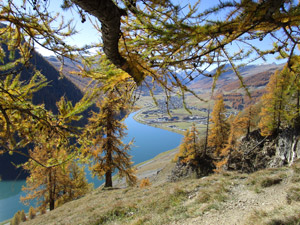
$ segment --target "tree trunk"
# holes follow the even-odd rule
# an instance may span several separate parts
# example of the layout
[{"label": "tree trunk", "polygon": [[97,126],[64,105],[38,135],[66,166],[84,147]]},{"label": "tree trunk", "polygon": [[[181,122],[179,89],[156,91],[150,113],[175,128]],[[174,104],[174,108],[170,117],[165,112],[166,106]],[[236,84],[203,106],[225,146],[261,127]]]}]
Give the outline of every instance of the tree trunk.
[{"label": "tree trunk", "polygon": [[50,212],[52,209],[53,211],[55,207],[55,203],[54,199],[49,199],[49,208]]},{"label": "tree trunk", "polygon": [[207,118],[206,131],[205,142],[203,155],[206,155],[208,142],[208,137],[209,127],[210,113],[210,104],[208,108]]},{"label": "tree trunk", "polygon": [[249,140],[250,129],[251,125],[252,112],[251,111],[251,107],[250,105],[249,111],[247,125],[247,126],[246,140]]},{"label": "tree trunk", "polygon": [[300,90],[297,90],[297,108],[298,116],[300,116]]},{"label": "tree trunk", "polygon": [[[112,187],[112,171],[113,161],[112,157],[113,149],[113,127],[114,127],[112,123],[115,115],[111,108],[110,107],[107,109],[106,134],[106,141],[107,139],[106,148],[106,153],[107,157],[106,162],[108,168],[110,168],[106,170],[105,177],[105,187]],[[111,97],[113,96],[108,96]]]},{"label": "tree trunk", "polygon": [[54,209],[55,207],[55,201],[54,196],[53,183],[51,169],[49,171],[48,177],[49,175],[49,185],[48,183],[49,187],[48,185],[49,189],[49,209],[50,211]]},{"label": "tree trunk", "polygon": [[[110,169],[108,169],[105,174],[105,187],[112,187],[112,170]],[[107,163],[110,168],[112,165],[112,156],[110,151],[108,151],[107,154]]]},{"label": "tree trunk", "polygon": [[108,170],[105,175],[105,187],[112,187],[112,174],[111,170]]},{"label": "tree trunk", "polygon": [[95,16],[101,23],[101,27],[103,44],[103,48],[104,52],[110,61],[119,68],[123,70],[133,77],[134,81],[139,85],[143,79],[143,74],[129,64],[127,60],[120,55],[118,47],[119,40],[121,32],[120,29],[120,22],[121,16],[126,15],[126,11],[116,6],[112,0],[72,0],[74,3],[91,15]]}]

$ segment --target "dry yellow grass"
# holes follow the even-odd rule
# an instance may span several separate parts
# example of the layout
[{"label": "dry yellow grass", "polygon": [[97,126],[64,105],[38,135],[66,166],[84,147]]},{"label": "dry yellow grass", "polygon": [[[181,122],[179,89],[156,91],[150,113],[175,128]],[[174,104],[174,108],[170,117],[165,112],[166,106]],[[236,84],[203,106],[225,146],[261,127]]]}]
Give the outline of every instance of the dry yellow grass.
[{"label": "dry yellow grass", "polygon": [[[87,224],[91,225],[104,224],[157,224],[210,224],[291,224],[295,225],[300,223],[300,213],[299,190],[300,162],[291,167],[264,170],[250,175],[233,172],[228,172],[217,174],[200,179],[187,179],[172,184],[165,181],[172,164],[167,165],[167,156],[163,154],[165,158],[163,170],[149,180],[154,184],[143,189],[136,187],[113,189],[97,189],[83,198],[68,203],[54,210],[25,223],[30,225],[39,224],[66,224]],[[161,165],[156,157],[156,165]],[[151,169],[151,161],[147,164]],[[261,191],[256,191],[257,187]]]}]

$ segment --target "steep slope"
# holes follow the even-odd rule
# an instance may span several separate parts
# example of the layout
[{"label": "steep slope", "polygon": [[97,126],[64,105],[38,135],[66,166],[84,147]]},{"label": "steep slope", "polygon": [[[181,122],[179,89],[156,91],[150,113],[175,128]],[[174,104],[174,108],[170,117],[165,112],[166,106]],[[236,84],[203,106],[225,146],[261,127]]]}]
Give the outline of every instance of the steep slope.
[{"label": "steep slope", "polygon": [[228,72],[222,79],[223,73],[221,76],[219,84],[217,85],[217,89],[215,92],[217,96],[218,93],[222,93],[227,105],[232,108],[238,110],[242,110],[242,109],[259,101],[261,97],[265,92],[265,86],[268,84],[270,76],[277,70],[281,70],[284,65],[282,64],[278,65],[274,64],[262,66],[253,66],[244,68],[241,72],[243,76],[243,81],[249,92],[251,96],[250,99],[245,90],[241,85],[241,81],[236,78],[231,78],[232,75],[236,77],[233,73],[229,74]]},{"label": "steep slope", "polygon": [[[286,167],[263,170],[249,175],[230,172],[216,174],[200,179],[187,179],[173,183],[161,182],[160,176],[165,176],[164,170],[169,168],[170,159],[158,173],[153,174],[150,178],[152,185],[145,188],[132,187],[117,189],[97,189],[80,199],[68,203],[52,211],[24,223],[32,225],[39,224],[83,224],[157,224],[184,224],[188,225],[197,224],[217,225],[221,224],[226,225],[237,224],[241,225],[288,224],[297,224],[300,218],[299,212],[300,206],[297,188],[300,184],[300,162],[298,161],[291,167]],[[144,166],[148,166],[153,162],[149,162]],[[144,176],[149,175],[145,172]]]},{"label": "steep slope", "polygon": [[[245,81],[254,75],[256,80],[260,80],[261,76],[261,80],[265,80],[264,76],[263,72],[268,71],[275,71],[276,69],[280,69],[284,66],[282,64],[276,65],[278,64],[268,64],[264,65],[251,65],[240,68],[239,72],[244,79]],[[237,76],[235,74],[232,70],[228,70],[227,72],[221,74],[221,75],[216,83],[216,88],[224,90],[224,86],[228,91],[234,90],[232,89],[237,89],[240,87],[240,83]],[[213,83],[213,79],[210,77],[200,77],[198,81],[193,82],[190,86],[192,89],[201,91],[209,89],[211,89]],[[214,74],[215,70],[210,72],[210,74]],[[248,83],[249,85],[251,80]],[[230,85],[233,84],[233,86]]]},{"label": "steep slope", "polygon": [[[22,70],[21,77],[22,80],[29,80],[33,73],[34,68],[41,71],[50,83],[47,87],[45,87],[34,94],[33,99],[33,104],[45,104],[45,108],[52,111],[53,113],[57,113],[56,103],[63,95],[74,104],[80,100],[83,96],[80,90],[68,79],[60,76],[59,72],[45,60],[42,56],[35,52],[33,52],[33,56],[30,61],[31,65],[29,68],[25,68]],[[21,156],[17,154],[10,156],[9,154],[5,154],[0,156],[0,176],[2,180],[9,180],[18,178],[22,179],[27,175],[20,170],[21,169],[16,169],[11,163],[18,164],[27,160],[24,156]]]},{"label": "steep slope", "polygon": [[[89,83],[92,80],[89,78],[84,78],[80,76],[72,74],[72,72],[76,71],[80,71],[79,70],[77,67],[78,63],[75,62],[65,57],[63,69],[63,74],[82,91],[84,91],[86,87]],[[61,63],[56,57],[52,56],[46,56],[48,57],[44,57],[48,62],[58,70],[59,70],[61,66]],[[82,64],[78,64],[81,66],[82,66]]]}]

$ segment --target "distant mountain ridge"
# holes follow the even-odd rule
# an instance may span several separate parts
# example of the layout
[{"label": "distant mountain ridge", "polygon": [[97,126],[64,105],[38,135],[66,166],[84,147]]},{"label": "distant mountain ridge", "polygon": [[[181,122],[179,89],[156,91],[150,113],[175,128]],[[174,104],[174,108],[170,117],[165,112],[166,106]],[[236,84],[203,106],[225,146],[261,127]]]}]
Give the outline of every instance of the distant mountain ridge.
[{"label": "distant mountain ridge", "polygon": [[[277,70],[282,70],[285,64],[272,64],[258,65],[250,65],[240,68],[239,71],[243,79],[243,83],[247,88],[251,96],[250,99],[246,92],[246,89],[241,86],[241,82],[233,71],[229,70],[222,74],[220,76],[216,83],[216,88],[214,92],[216,97],[219,93],[222,94],[225,102],[228,107],[233,109],[240,110],[259,101],[261,97],[265,92],[265,87],[268,83],[271,75]],[[189,86],[192,90],[201,95],[209,92],[212,90],[213,78],[209,77],[203,76]],[[217,71],[215,70],[210,72],[213,74]]]},{"label": "distant mountain ridge", "polygon": [[[216,88],[215,93],[222,93],[225,101],[229,104],[229,107],[240,110],[249,105],[256,103],[265,92],[264,88],[267,84],[271,75],[277,70],[281,70],[285,64],[274,64],[249,65],[239,68],[239,72],[243,78],[243,82],[247,87],[251,94],[251,98],[245,97],[245,89],[241,88],[241,83],[236,74],[234,73],[229,64],[223,68],[228,70],[221,74],[216,83]],[[190,75],[197,78],[191,81],[187,81],[186,74],[182,72],[175,73],[180,81],[189,86],[188,87],[200,95],[210,92],[212,90],[213,78],[199,74],[193,73]],[[64,71],[65,76],[78,86],[82,91],[90,81],[88,78],[84,78],[74,75],[69,71],[78,71],[77,64],[68,59],[65,59],[64,64]],[[146,78],[146,82],[150,85],[150,89],[154,85],[153,93],[156,95],[162,93],[163,89],[155,84],[152,84],[150,78]],[[61,63],[56,57],[53,56],[45,58],[59,70]],[[142,84],[139,88],[143,95],[150,95],[148,87]],[[213,75],[216,71],[216,69],[207,74]]]},{"label": "distant mountain ridge", "polygon": [[[251,82],[252,76],[256,76],[255,80],[256,80],[257,83],[259,77],[264,80],[265,80],[263,72],[268,71],[271,73],[276,71],[277,69],[281,69],[283,68],[283,64],[267,64],[263,65],[248,65],[239,69],[239,71],[244,80],[244,81],[248,80],[248,85],[252,85]],[[226,88],[226,86],[231,84],[231,83],[235,82],[235,85],[231,87],[229,85],[227,88],[228,92],[230,88],[234,88],[238,89],[240,86],[240,82],[236,74],[231,69],[221,74],[219,78],[216,83],[216,88],[218,89],[222,89]],[[201,76],[203,77],[200,77],[195,81],[189,85],[190,88],[194,90],[198,89],[199,90],[203,90],[212,89],[213,79],[212,77]],[[213,74],[217,71],[215,70],[214,70],[209,73]]]},{"label": "distant mountain ridge", "polygon": [[[75,71],[78,72],[79,70],[77,66],[78,65],[83,66],[81,63],[75,62],[67,58],[65,58],[64,61],[63,72],[64,76],[74,83],[81,91],[84,91],[87,86],[91,81],[93,79],[89,78],[84,78],[80,76],[71,73]],[[61,66],[62,63],[54,56],[45,56],[44,58],[57,70],[59,70]]]}]

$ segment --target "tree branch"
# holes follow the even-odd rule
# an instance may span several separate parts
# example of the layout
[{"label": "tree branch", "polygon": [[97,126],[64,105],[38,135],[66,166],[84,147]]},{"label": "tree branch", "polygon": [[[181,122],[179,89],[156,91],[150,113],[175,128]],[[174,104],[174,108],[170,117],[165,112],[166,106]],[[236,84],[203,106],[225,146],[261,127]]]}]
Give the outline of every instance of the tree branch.
[{"label": "tree branch", "polygon": [[120,30],[120,22],[121,16],[126,15],[125,11],[114,4],[112,0],[72,0],[74,3],[91,15],[95,16],[101,23],[102,27],[101,28],[102,32],[103,48],[104,52],[110,61],[119,68],[123,70],[129,74],[134,80],[137,84],[141,83],[144,77],[142,73],[135,68],[123,57],[121,55],[119,51],[118,46],[121,31]]}]

